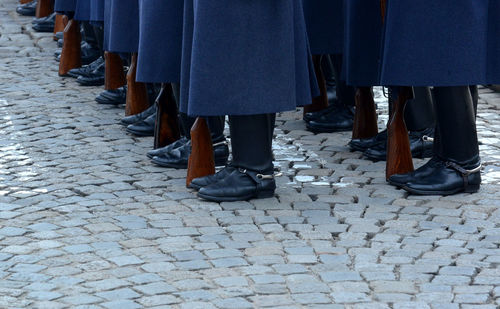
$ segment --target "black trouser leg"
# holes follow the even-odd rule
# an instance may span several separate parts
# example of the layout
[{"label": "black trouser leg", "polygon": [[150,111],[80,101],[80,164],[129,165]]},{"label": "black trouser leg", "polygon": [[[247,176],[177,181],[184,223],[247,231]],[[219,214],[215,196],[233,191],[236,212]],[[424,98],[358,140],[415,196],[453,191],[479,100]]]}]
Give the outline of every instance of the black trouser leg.
[{"label": "black trouser leg", "polygon": [[97,45],[103,57],[104,55],[103,43],[104,41],[104,30],[102,26],[95,26],[93,27]]},{"label": "black trouser leg", "polygon": [[477,116],[477,112],[478,102],[479,98],[478,89],[477,85],[471,85],[473,86],[469,86],[469,87],[471,94],[473,102],[474,109],[474,113],[476,117]]},{"label": "black trouser leg", "polygon": [[435,100],[434,104],[436,117],[436,136],[434,144],[434,151],[437,156],[445,160],[452,161],[459,164],[465,165],[479,161],[479,151],[473,100],[469,86],[459,86],[457,87],[435,87],[434,92]]},{"label": "black trouser leg", "polygon": [[233,159],[233,166],[266,174],[272,174],[274,169],[273,166],[273,156],[272,147],[273,133],[275,121],[275,114],[262,114],[258,115],[238,116],[229,116]]},{"label": "black trouser leg", "polygon": [[435,123],[435,119],[433,105],[432,96],[431,91],[429,87],[414,87],[415,98],[409,102],[407,104],[405,108],[405,121],[408,131],[421,131],[428,128],[434,127]]},{"label": "black trouser leg", "polygon": [[349,107],[355,107],[355,96],[356,90],[354,87],[346,85],[346,82],[341,79],[343,57],[342,54],[333,54],[335,55],[330,55],[333,65],[336,82],[336,91],[339,102]]}]

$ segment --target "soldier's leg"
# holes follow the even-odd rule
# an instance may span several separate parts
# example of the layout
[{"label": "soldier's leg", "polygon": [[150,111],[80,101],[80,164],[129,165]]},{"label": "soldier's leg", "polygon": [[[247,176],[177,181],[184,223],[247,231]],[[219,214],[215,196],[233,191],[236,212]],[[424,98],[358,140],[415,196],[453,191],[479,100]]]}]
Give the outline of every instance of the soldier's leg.
[{"label": "soldier's leg", "polygon": [[392,184],[399,186],[412,193],[434,195],[447,195],[462,192],[476,192],[479,188],[481,183],[479,150],[475,120],[473,99],[469,87],[463,86],[459,87],[434,87],[436,123],[436,130],[434,146],[434,157],[426,164],[410,174],[392,176],[389,180]]},{"label": "soldier's leg", "polygon": [[231,173],[217,182],[201,188],[198,193],[199,197],[214,201],[230,201],[245,200],[253,198],[259,198],[272,197],[276,187],[274,177],[274,173],[272,143],[275,118],[275,114],[264,114],[260,115],[238,116],[230,116],[230,127],[233,159],[232,164],[233,168]]}]

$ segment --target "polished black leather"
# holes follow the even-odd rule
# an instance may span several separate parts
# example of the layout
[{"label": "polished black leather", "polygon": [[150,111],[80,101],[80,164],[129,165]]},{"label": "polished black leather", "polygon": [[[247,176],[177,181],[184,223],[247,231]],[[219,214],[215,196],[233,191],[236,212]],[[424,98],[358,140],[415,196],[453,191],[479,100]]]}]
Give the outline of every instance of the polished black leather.
[{"label": "polished black leather", "polygon": [[88,65],[85,65],[79,68],[75,68],[68,71],[68,76],[72,77],[77,78],[80,76],[91,76],[94,70],[95,70],[99,67],[105,63],[104,57],[100,57]]},{"label": "polished black leather", "polygon": [[127,132],[139,136],[154,136],[154,130],[156,118],[156,110],[155,113],[149,116],[145,119],[137,122],[133,124],[127,126]]},{"label": "polished black leather", "polygon": [[19,14],[25,16],[35,16],[36,12],[37,2],[39,1],[35,0],[34,1],[21,5],[17,6],[16,11]]},{"label": "polished black leather", "polygon": [[188,187],[193,189],[198,190],[203,187],[213,184],[225,178],[231,174],[232,172],[236,170],[233,166],[227,166],[215,174],[193,179]]},{"label": "polished black leather", "polygon": [[116,105],[125,104],[126,102],[126,95],[127,91],[125,86],[117,89],[114,89],[106,90],[98,95],[95,99],[97,103],[101,104]]},{"label": "polished black leather", "polygon": [[396,174],[389,177],[388,182],[392,185],[398,187],[402,187],[413,180],[421,178],[426,177],[432,173],[437,165],[440,164],[440,160],[434,156],[426,163],[414,171],[409,173],[403,174]]},{"label": "polished black leather", "polygon": [[414,177],[402,187],[407,191],[414,194],[423,195],[449,195],[462,192],[471,193],[477,192],[479,190],[481,181],[481,174],[479,170],[471,173],[467,172],[467,170],[472,170],[479,167],[480,165],[479,157],[477,157],[476,162],[472,162],[468,165],[463,166],[452,162],[441,159],[433,163],[433,165],[427,173],[418,177]]},{"label": "polished black leather", "polygon": [[156,156],[161,156],[165,153],[171,152],[172,150],[180,147],[190,141],[184,136],[178,140],[164,147],[151,150],[147,152],[147,157],[151,159]]},{"label": "polished black leather", "polygon": [[[91,45],[84,41],[82,41],[81,46],[81,59],[82,65],[87,65],[91,63],[100,57],[101,57],[101,52],[100,50],[93,47]],[[56,61],[60,61],[61,51],[62,50],[57,50],[54,54]]]},{"label": "polished black leather", "polygon": [[305,113],[303,116],[303,120],[306,122],[309,122],[317,119],[323,115],[328,113],[337,108],[336,106],[335,99],[332,104],[331,104],[326,108],[322,110],[314,112]]},{"label": "polished black leather", "polygon": [[57,32],[54,36],[59,40],[63,40],[64,37],[64,33],[62,32]]},{"label": "polished black leather", "polygon": [[99,86],[104,85],[105,79],[105,64],[103,61],[101,64],[97,66],[94,70],[89,73],[85,75],[78,76],[77,80],[76,80],[80,85],[85,86]]},{"label": "polished black leather", "polygon": [[33,26],[32,27],[35,31],[40,32],[53,32],[55,23],[56,13],[52,13],[51,15],[45,17],[39,18],[34,19],[32,22]]},{"label": "polished black leather", "polygon": [[352,130],[353,126],[354,117],[354,113],[352,108],[342,105],[341,107],[333,109],[326,113],[313,120],[309,121],[306,125],[308,130],[317,133],[328,133],[333,132],[348,131]]},{"label": "polished black leather", "polygon": [[363,139],[352,139],[349,143],[349,145],[352,150],[359,151],[365,151],[369,148],[373,147],[378,144],[381,143],[386,144],[387,142],[387,131],[385,128],[384,130],[380,132],[376,135],[374,137]]},{"label": "polished black leather", "polygon": [[[262,174],[258,172],[238,168],[226,177],[217,182],[201,188],[198,193],[198,197],[211,201],[218,202],[225,202],[247,200],[255,198],[268,198],[274,196],[274,193],[276,186],[274,178],[267,179],[262,178]],[[273,175],[265,175],[269,177]]]},{"label": "polished black leather", "polygon": [[130,125],[141,121],[156,113],[156,106],[152,104],[149,108],[142,112],[138,114],[127,116],[121,119],[121,124],[126,125]]},{"label": "polished black leather", "polygon": [[[160,153],[159,155],[152,158],[152,162],[161,166],[166,167],[180,169],[186,169],[188,166],[189,157],[191,153],[191,141],[189,141],[179,147],[171,149],[170,151]],[[222,166],[226,165],[229,154],[229,149],[226,143],[220,143],[222,144],[217,144],[213,147],[214,151],[214,158],[216,166]]]},{"label": "polished black leather", "polygon": [[[433,144],[432,139],[434,135],[434,128],[430,128],[425,130],[416,132],[410,132],[409,136],[411,153],[414,158],[425,158],[433,156]],[[369,148],[362,153],[368,158],[375,161],[385,161],[387,154],[387,141],[383,142],[380,142]]]},{"label": "polished black leather", "polygon": [[63,39],[58,39],[57,42],[57,46],[58,48],[62,48],[63,46]]}]

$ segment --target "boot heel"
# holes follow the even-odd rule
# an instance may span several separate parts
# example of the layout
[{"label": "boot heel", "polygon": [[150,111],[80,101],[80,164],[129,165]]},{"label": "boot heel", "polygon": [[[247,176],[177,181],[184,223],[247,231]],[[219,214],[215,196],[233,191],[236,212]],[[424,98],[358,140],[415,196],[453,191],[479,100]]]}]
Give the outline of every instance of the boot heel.
[{"label": "boot heel", "polygon": [[474,193],[478,192],[480,188],[480,184],[472,184],[474,185],[469,184],[465,189],[464,192],[467,193]]},{"label": "boot heel", "polygon": [[269,198],[274,197],[275,191],[273,190],[264,190],[257,192],[256,197],[256,198],[260,199],[265,198]]}]

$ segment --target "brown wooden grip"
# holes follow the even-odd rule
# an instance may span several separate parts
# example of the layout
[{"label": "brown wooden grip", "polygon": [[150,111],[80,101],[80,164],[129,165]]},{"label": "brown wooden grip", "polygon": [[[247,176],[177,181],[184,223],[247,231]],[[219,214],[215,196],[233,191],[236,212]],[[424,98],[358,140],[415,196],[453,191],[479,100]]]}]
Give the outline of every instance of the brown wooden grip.
[{"label": "brown wooden grip", "polygon": [[378,132],[377,117],[375,104],[371,87],[359,87],[356,91],[355,100],[356,110],[355,108],[354,122],[352,134],[352,139],[364,139],[374,137]]},{"label": "brown wooden grip", "polygon": [[180,130],[178,116],[178,111],[171,84],[163,84],[160,92],[156,100],[157,111],[154,136],[154,147],[155,149],[167,146],[180,138]]},{"label": "brown wooden grip", "polygon": [[408,173],[414,170],[408,132],[404,119],[404,109],[407,102],[413,98],[413,89],[410,87],[399,87],[398,96],[394,99],[392,114],[389,120],[387,130],[388,134],[387,147],[386,174],[386,179],[395,174],[403,174]]},{"label": "brown wooden grip", "polygon": [[24,4],[32,2],[34,0],[20,0],[19,2],[20,4]]},{"label": "brown wooden grip", "polygon": [[126,101],[125,114],[126,116],[133,115],[140,113],[145,110],[149,107],[148,97],[146,83],[136,82],[137,62],[138,57],[137,53],[133,53],[131,62],[129,70],[126,78],[127,80],[127,90]]},{"label": "brown wooden grip", "polygon": [[186,186],[189,186],[193,179],[210,175],[215,173],[215,165],[212,140],[210,132],[206,121],[204,118],[198,117],[193,125],[191,129],[191,146],[192,148],[188,163],[188,167],[186,181]]},{"label": "brown wooden grip", "polygon": [[[63,15],[57,14],[55,19],[54,32],[53,30],[54,36],[53,38],[55,42],[56,41],[58,40],[55,36],[55,34],[59,32],[63,32],[65,28],[66,24],[65,25]],[[66,20],[67,22],[67,17]]]},{"label": "brown wooden grip", "polygon": [[314,55],[312,56],[314,67],[315,73],[319,88],[320,92],[320,96],[312,99],[312,104],[304,106],[303,113],[316,112],[324,109],[328,107],[328,98],[327,94],[326,81],[322,70],[321,63],[322,55]]},{"label": "brown wooden grip", "polygon": [[81,67],[81,38],[80,27],[77,21],[71,19],[70,21],[65,15],[64,19],[67,20],[67,24],[64,30],[64,41],[62,50],[61,55],[59,67],[59,76],[65,76],[70,69]]},{"label": "brown wooden grip", "polygon": [[123,62],[121,58],[118,54],[109,52],[105,52],[104,56],[105,58],[105,90],[112,90],[117,89],[125,85],[127,82],[126,75],[125,77]]},{"label": "brown wooden grip", "polygon": [[381,0],[380,2],[381,8],[381,13],[382,21],[384,24],[385,20],[386,13],[387,7],[387,0]]},{"label": "brown wooden grip", "polygon": [[54,4],[53,0],[38,0],[37,6],[36,9],[36,18],[40,18],[48,16],[52,14],[54,10]]}]

